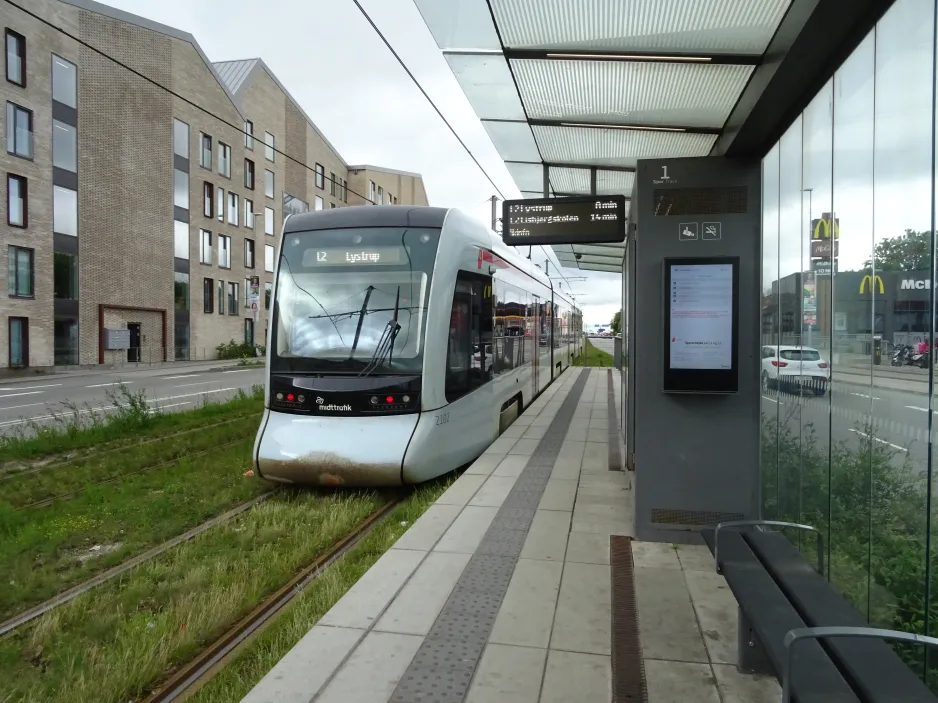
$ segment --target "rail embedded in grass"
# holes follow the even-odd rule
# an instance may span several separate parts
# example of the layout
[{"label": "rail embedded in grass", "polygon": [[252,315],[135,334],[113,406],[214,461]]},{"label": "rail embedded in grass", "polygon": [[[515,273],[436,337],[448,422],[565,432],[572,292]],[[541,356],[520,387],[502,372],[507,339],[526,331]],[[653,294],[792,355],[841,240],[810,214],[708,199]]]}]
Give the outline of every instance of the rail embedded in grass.
[{"label": "rail embedded in grass", "polygon": [[87,491],[74,499],[40,510],[17,511],[0,506],[0,571],[5,577],[0,592],[0,620],[5,620],[34,606],[75,585],[267,491],[267,483],[243,476],[250,467],[251,438],[245,438],[227,448],[196,459],[185,457],[157,472],[143,473]]},{"label": "rail embedded in grass", "polygon": [[97,409],[90,406],[81,407],[70,403],[64,403],[65,410],[55,416],[49,424],[27,420],[8,434],[0,434],[0,455],[5,459],[2,468],[11,462],[53,457],[59,454],[135,443],[141,435],[151,435],[208,421],[221,415],[241,411],[262,411],[263,387],[254,385],[249,392],[239,390],[234,398],[223,402],[213,402],[206,394],[200,407],[182,412],[166,413],[146,398],[144,391],[131,392],[126,386],[121,385],[115,390],[109,388],[107,395],[110,405]]},{"label": "rail embedded in grass", "polygon": [[382,505],[385,499],[373,492],[332,493],[298,492],[278,495],[236,519],[207,532],[128,573],[120,582],[111,581],[44,615],[26,627],[0,639],[0,663],[6,670],[0,681],[0,700],[68,700],[77,703],[121,703],[144,695],[170,670],[192,659],[206,642],[214,640],[261,601]]},{"label": "rail embedded in grass", "polygon": [[584,339],[584,351],[575,359],[573,365],[580,367],[601,367],[610,368],[614,367],[614,356],[596,347],[590,343],[588,339]]}]

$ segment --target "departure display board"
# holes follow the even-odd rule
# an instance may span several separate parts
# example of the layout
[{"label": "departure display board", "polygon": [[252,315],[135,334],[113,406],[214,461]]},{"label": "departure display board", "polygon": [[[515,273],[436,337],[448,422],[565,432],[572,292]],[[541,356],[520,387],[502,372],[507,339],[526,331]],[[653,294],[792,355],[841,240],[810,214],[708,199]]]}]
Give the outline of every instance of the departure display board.
[{"label": "departure display board", "polygon": [[664,392],[705,393],[732,393],[738,390],[738,257],[707,257],[707,258],[665,259],[665,341]]},{"label": "departure display board", "polygon": [[302,267],[328,266],[387,265],[399,264],[406,261],[406,256],[401,247],[338,247],[308,248],[303,252]]},{"label": "departure display board", "polygon": [[584,196],[557,198],[510,200],[503,201],[502,236],[504,243],[511,246],[607,243],[624,242],[626,234],[625,196],[621,195],[605,196]]}]

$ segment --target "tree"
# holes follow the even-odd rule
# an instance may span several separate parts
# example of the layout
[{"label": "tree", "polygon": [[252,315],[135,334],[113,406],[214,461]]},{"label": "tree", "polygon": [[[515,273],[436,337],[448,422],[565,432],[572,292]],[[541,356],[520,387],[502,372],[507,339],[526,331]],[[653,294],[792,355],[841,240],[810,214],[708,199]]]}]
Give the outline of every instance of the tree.
[{"label": "tree", "polygon": [[[876,244],[874,251],[876,271],[922,271],[931,269],[932,243],[932,233],[925,231],[919,232],[907,229],[903,235],[885,239]],[[872,270],[873,260],[867,260],[864,265],[865,269]]]},{"label": "tree", "polygon": [[610,323],[610,326],[614,335],[619,335],[621,332],[621,318],[622,312],[621,310],[615,313]]}]

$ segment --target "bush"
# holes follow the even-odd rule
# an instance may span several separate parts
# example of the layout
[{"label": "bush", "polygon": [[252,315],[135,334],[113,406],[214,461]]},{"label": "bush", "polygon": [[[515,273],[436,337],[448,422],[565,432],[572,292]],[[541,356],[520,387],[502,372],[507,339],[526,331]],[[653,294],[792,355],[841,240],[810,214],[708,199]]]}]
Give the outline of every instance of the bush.
[{"label": "bush", "polygon": [[265,348],[258,345],[243,343],[237,343],[232,339],[226,344],[221,344],[216,347],[217,358],[221,360],[244,359],[253,358],[259,355],[262,356],[265,354]]}]

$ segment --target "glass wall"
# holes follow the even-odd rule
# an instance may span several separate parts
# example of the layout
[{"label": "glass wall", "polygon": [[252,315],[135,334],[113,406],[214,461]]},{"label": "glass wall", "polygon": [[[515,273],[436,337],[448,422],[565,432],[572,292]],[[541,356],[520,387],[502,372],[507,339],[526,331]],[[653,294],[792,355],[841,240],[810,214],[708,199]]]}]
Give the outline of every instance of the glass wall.
[{"label": "glass wall", "polygon": [[[898,0],[763,160],[762,332],[762,489],[764,517],[813,525],[825,534],[827,577],[875,626],[938,635],[938,569],[926,565],[938,566],[938,520],[929,515],[933,471],[934,359],[936,355],[934,198],[935,0]],[[909,665],[923,674],[926,664],[922,650],[899,649]],[[815,541],[792,532],[791,537],[812,560],[815,556]],[[933,655],[928,667],[930,683],[938,685],[938,662]]]}]

